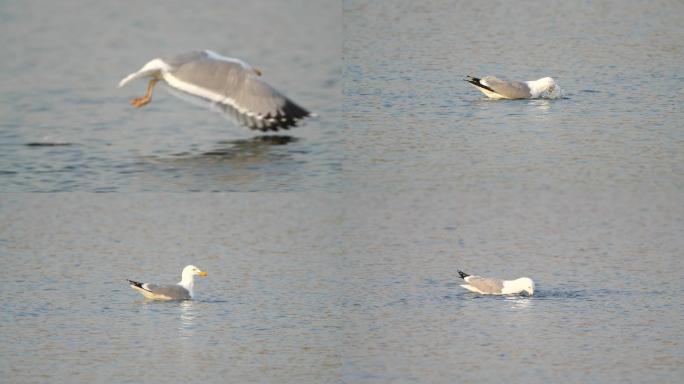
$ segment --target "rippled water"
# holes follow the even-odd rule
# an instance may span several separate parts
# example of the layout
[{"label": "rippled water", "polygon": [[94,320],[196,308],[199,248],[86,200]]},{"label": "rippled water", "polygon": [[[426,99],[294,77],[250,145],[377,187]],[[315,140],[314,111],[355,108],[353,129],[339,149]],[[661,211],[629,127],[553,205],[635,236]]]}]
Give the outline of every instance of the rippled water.
[{"label": "rippled water", "polygon": [[[344,166],[347,187],[371,192],[347,205],[345,241],[351,280],[345,287],[348,341],[343,371],[349,382],[676,382],[684,373],[681,283],[684,222],[684,132],[681,128],[684,86],[682,4],[671,1],[578,3],[574,2],[386,2],[344,2],[345,123],[349,125]],[[484,76],[488,73],[522,81],[554,76],[565,92],[564,99],[491,101],[463,80],[466,75]],[[455,270],[507,278],[531,276],[538,284],[533,298],[484,297],[462,292]]]},{"label": "rippled water", "polygon": [[[496,382],[508,378],[516,382],[676,382],[681,375],[684,352],[682,345],[682,266],[681,259],[683,206],[673,206],[667,194],[653,194],[645,201],[640,195],[601,193],[536,194],[527,196],[503,191],[483,194],[444,191],[430,193],[406,192],[397,197],[380,194],[354,198],[354,205],[345,211],[345,272],[343,310],[346,320],[343,371],[349,382]],[[457,270],[504,278],[531,276],[537,284],[532,298],[479,296],[461,289]]]},{"label": "rippled water", "polygon": [[[684,6],[677,1],[537,2],[383,1],[229,3],[216,1],[149,3],[20,2],[0,5],[0,37],[6,54],[0,62],[0,256],[0,372],[5,382],[385,382],[678,382],[684,375],[683,323],[684,175],[683,84]],[[321,116],[302,127],[277,135],[259,136],[228,123],[223,118],[159,92],[153,104],[136,111],[126,103],[145,87],[114,89],[119,79],[155,55],[199,47],[241,57],[259,67],[274,85]],[[558,100],[491,101],[461,79],[487,73],[524,81],[553,75],[567,94]],[[174,283],[187,263],[194,263],[210,273],[196,283],[197,300],[180,303],[150,303],[126,285],[125,278]],[[482,297],[460,288],[456,270],[504,278],[531,276],[537,284],[533,297]],[[71,191],[107,191],[119,193],[91,194]],[[37,195],[29,191],[62,191]]]},{"label": "rippled water", "polygon": [[[0,67],[0,191],[93,191],[126,192],[149,191],[290,191],[327,190],[339,186],[341,112],[341,23],[339,3],[335,2],[232,2],[220,1],[145,3],[126,1],[95,5],[87,1],[73,0],[56,2],[32,1],[8,3],[0,6],[0,32],[4,55]],[[128,100],[145,92],[144,80],[118,90],[118,81],[155,57],[199,49],[209,49],[244,60],[262,70],[264,79],[288,96],[320,116],[301,127],[279,133],[287,139],[265,139],[204,108],[185,103],[159,88],[152,103],[139,110],[130,106]]]},{"label": "rippled water", "polygon": [[[556,191],[591,188],[618,190],[648,185],[675,190],[684,188],[684,132],[674,116],[682,116],[684,79],[681,56],[684,30],[679,20],[683,13],[681,2],[604,2],[593,6],[561,1],[543,6],[535,2],[506,2],[484,1],[471,4],[436,1],[417,4],[406,2],[345,2],[345,55],[345,122],[353,133],[346,138],[345,184],[369,190],[466,189],[471,191],[544,189]],[[463,80],[466,75],[483,76],[489,74],[500,75],[511,79],[528,80],[554,76],[568,97],[560,100],[490,101]]]}]

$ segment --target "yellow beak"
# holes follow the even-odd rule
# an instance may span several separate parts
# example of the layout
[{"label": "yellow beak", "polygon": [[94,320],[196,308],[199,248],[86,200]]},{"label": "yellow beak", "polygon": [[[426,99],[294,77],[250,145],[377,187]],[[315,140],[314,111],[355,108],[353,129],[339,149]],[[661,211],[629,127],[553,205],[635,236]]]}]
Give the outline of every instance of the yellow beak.
[{"label": "yellow beak", "polygon": [[201,277],[205,277],[208,276],[208,273],[205,271],[201,271],[197,274]]}]

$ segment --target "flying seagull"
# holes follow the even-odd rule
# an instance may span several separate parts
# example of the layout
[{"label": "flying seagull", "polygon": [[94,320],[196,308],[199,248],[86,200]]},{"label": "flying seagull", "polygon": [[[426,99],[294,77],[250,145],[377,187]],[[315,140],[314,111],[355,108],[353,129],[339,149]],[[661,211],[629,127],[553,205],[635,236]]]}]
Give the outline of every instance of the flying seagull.
[{"label": "flying seagull", "polygon": [[145,297],[149,299],[160,300],[185,300],[194,298],[194,276],[206,277],[209,274],[193,265],[187,265],[182,272],[182,278],[180,282],[174,285],[159,285],[147,283],[142,283],[127,279],[131,287],[139,292]]},{"label": "flying seagull", "polygon": [[153,90],[157,82],[164,81],[175,96],[188,100],[187,95],[191,96],[189,101],[198,98],[202,101],[207,102],[215,109],[224,112],[238,123],[251,129],[263,131],[275,131],[296,126],[299,121],[312,114],[273,88],[261,78],[261,71],[238,59],[229,58],[209,50],[205,50],[154,59],[145,64],[140,70],[129,75],[120,81],[119,88],[138,78],[150,78],[146,94],[131,101],[132,106],[139,108],[151,102]]},{"label": "flying seagull", "polygon": [[530,278],[524,277],[513,280],[503,280],[478,276],[471,276],[459,270],[458,272],[461,278],[468,283],[460,286],[472,292],[483,294],[503,295],[514,294],[519,294],[525,291],[529,296],[533,295],[535,286],[533,281]]},{"label": "flying seagull", "polygon": [[473,85],[491,99],[531,99],[543,97],[548,98],[556,98],[560,96],[562,91],[552,77],[545,77],[537,80],[524,82],[516,81],[503,80],[493,76],[487,76],[480,78],[469,76],[464,80]]}]

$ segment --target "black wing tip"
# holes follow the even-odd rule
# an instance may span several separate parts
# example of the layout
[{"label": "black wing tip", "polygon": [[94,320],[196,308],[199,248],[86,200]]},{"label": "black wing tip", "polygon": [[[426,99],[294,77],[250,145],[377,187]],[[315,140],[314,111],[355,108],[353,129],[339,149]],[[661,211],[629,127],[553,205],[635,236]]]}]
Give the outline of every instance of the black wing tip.
[{"label": "black wing tip", "polygon": [[150,290],[143,287],[143,284],[145,283],[137,282],[129,279],[125,279],[132,285],[130,286],[134,286],[146,291],[151,292]]},{"label": "black wing tip", "polygon": [[467,274],[462,271],[458,270],[458,271],[460,278],[464,279],[469,276],[471,276]]},{"label": "black wing tip", "polygon": [[487,90],[494,93],[498,93],[491,88],[481,83],[481,79],[471,76],[466,76],[469,78],[463,80],[473,85]]},{"label": "black wing tip", "polygon": [[313,116],[313,114],[307,110],[292,102],[288,102],[276,116],[267,115],[264,119],[264,123],[260,125],[256,124],[248,125],[249,128],[265,132],[271,131],[275,132],[279,130],[287,130],[298,125],[305,118]]}]

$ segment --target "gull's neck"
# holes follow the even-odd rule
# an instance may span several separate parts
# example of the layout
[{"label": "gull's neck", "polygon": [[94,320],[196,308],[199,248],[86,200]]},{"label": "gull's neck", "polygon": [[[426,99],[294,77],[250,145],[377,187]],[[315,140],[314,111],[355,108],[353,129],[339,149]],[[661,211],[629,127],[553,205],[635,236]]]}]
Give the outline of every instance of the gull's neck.
[{"label": "gull's neck", "polygon": [[191,297],[195,296],[194,295],[194,275],[190,274],[188,275],[183,275],[181,280],[178,284],[189,291]]},{"label": "gull's neck", "polygon": [[504,280],[503,283],[502,293],[507,294],[520,292],[524,287],[524,283],[522,282],[520,278],[519,279],[511,280]]}]

